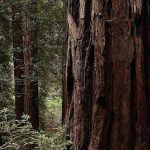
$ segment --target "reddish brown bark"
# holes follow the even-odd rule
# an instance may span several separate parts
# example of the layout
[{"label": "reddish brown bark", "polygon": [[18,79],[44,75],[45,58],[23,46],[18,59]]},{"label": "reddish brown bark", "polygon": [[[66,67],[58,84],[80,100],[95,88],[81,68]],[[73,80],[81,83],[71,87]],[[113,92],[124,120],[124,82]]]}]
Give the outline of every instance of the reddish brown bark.
[{"label": "reddish brown bark", "polygon": [[24,48],[25,46],[24,55],[25,71],[25,91],[24,106],[24,110],[25,114],[27,114],[31,116],[31,89],[30,85],[31,81],[31,52],[30,48],[31,44],[31,36],[29,30],[30,30],[29,23],[29,19],[26,17],[24,21]]},{"label": "reddish brown bark", "polygon": [[149,109],[150,103],[150,99],[149,95],[150,91],[150,54],[150,25],[149,12],[150,2],[147,0],[130,0],[126,1],[120,0],[110,0],[106,1],[90,0],[76,0],[75,4],[72,0],[68,1],[68,50],[66,70],[66,82],[67,92],[66,90],[67,97],[64,102],[66,103],[67,107],[66,122],[71,139],[74,143],[73,150],[148,150],[150,147],[150,132],[150,121],[149,117],[150,113]]},{"label": "reddish brown bark", "polygon": [[27,16],[25,17],[24,18],[24,46],[25,48],[24,53],[25,71],[25,89],[24,108],[24,113],[29,115],[31,118],[31,122],[34,129],[38,129],[39,127],[39,115],[38,96],[38,83],[36,66],[37,64],[37,55],[38,51],[37,40],[37,25],[36,21],[37,21],[35,16],[36,14],[36,2],[31,2],[29,9],[29,12]]},{"label": "reddish brown bark", "polygon": [[[38,51],[37,40],[37,29],[36,16],[36,2],[32,2],[29,6],[29,11],[28,15],[24,16],[24,23],[23,25],[22,14],[22,9],[20,5],[15,6],[15,4],[12,8],[13,14],[12,20],[13,36],[14,60],[14,69],[15,87],[16,107],[16,108],[17,119],[21,119],[20,118],[23,114],[23,113],[27,114],[32,118],[30,119],[34,129],[38,129],[39,127],[39,116],[38,95],[38,84],[36,67],[37,63],[37,55]],[[23,36],[23,32],[24,30],[24,34]],[[24,36],[24,40],[23,42],[23,38]]]}]

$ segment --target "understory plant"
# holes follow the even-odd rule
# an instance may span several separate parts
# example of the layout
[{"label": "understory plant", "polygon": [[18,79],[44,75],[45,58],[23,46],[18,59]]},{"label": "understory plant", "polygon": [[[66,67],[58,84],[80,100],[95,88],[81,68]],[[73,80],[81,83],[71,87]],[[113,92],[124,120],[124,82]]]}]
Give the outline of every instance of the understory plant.
[{"label": "understory plant", "polygon": [[43,131],[35,131],[32,127],[31,123],[29,121],[29,116],[27,115],[23,115],[21,120],[16,120],[15,118],[14,111],[10,109],[5,108],[2,110],[0,110],[0,135],[2,136],[3,144],[4,145],[0,146],[0,150],[26,150],[30,148],[28,147],[32,147],[32,150],[66,150],[66,145],[71,144],[71,142],[67,140],[66,141],[65,128],[63,127],[59,127],[54,130],[50,133],[47,133]]}]

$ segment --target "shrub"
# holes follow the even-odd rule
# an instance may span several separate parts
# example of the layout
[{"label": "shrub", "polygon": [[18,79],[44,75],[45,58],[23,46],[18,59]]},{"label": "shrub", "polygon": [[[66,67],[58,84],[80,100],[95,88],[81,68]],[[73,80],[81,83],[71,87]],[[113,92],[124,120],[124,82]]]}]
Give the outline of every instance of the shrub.
[{"label": "shrub", "polygon": [[28,149],[29,146],[34,145],[34,148],[31,149],[36,150],[66,150],[66,145],[70,144],[71,142],[67,140],[66,139],[65,131],[65,127],[59,127],[54,130],[50,133],[49,134],[42,131],[39,132],[34,130],[32,127],[31,123],[29,121],[29,116],[27,115],[23,115],[21,120],[17,120],[16,121],[15,116],[12,110],[5,108],[4,109],[0,111],[0,121],[1,119],[0,126],[0,134],[2,135],[4,144],[0,147],[1,150],[24,150]]},{"label": "shrub", "polygon": [[38,133],[34,130],[33,130],[32,126],[29,121],[28,122],[29,116],[27,115],[23,115],[21,120],[16,120],[13,111],[10,109],[4,108],[4,109],[0,111],[0,121],[1,119],[0,126],[0,132],[2,136],[4,143],[0,148],[1,149],[7,150],[12,149],[17,150],[22,149],[24,150],[28,145],[32,145],[37,143],[37,137]]}]

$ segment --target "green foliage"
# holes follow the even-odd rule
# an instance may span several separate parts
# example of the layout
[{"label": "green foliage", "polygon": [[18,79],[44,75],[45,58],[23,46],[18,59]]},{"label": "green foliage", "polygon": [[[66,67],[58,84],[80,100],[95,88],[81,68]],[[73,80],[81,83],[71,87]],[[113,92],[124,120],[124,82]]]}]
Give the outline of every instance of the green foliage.
[{"label": "green foliage", "polygon": [[[49,91],[54,92],[61,93],[61,83],[62,61],[63,53],[64,31],[65,22],[64,17],[64,11],[63,0],[38,0],[37,3],[37,8],[36,13],[32,14],[32,18],[36,18],[36,22],[32,21],[30,25],[34,27],[36,23],[38,27],[37,36],[38,34],[38,66],[35,66],[38,71],[39,91],[39,96],[41,100],[45,99],[47,96]],[[12,64],[13,53],[12,42],[12,6],[19,7],[22,11],[21,15],[24,16],[28,15],[29,11],[29,6],[32,2],[28,0],[9,0],[5,1],[1,1],[0,4],[0,71],[3,72],[4,67],[6,72],[4,76],[9,76],[9,81],[5,82],[9,90],[5,93],[12,93],[13,89],[12,82],[12,75],[11,77],[13,67]],[[3,99],[11,99],[11,98],[0,93],[1,97],[1,102],[6,100]],[[0,85],[3,86],[3,81],[1,82],[4,77],[0,75]],[[41,101],[41,105],[45,105],[42,103]],[[5,103],[4,101],[4,107]]]},{"label": "green foliage", "polygon": [[61,77],[62,71],[62,65],[64,37],[64,28],[65,24],[64,13],[64,9],[63,0],[40,0],[38,3],[38,29],[39,27],[38,36],[38,44],[39,52],[38,50],[39,55],[38,66],[39,72],[38,70],[39,87],[40,109],[40,120],[41,128],[46,131],[50,132],[55,128],[59,127],[61,123],[61,113],[62,115],[61,109],[62,101],[59,99],[54,99],[56,98],[48,99],[49,95],[57,95],[61,98],[62,88],[61,90],[62,75]]},{"label": "green foliage", "polygon": [[29,116],[24,114],[21,120],[16,120],[14,117],[14,112],[13,110],[4,108],[4,109],[0,111],[0,117],[1,121],[0,126],[0,132],[3,136],[3,139],[4,143],[0,148],[2,150],[13,150],[11,149],[18,150],[24,150],[28,147],[32,145],[34,145],[32,149],[45,150],[66,150],[66,145],[71,144],[71,142],[67,140],[66,141],[65,129],[64,127],[60,127],[56,128],[52,132],[48,134],[42,131],[39,132],[34,130],[32,127],[32,126],[29,121]]},{"label": "green foliage", "polygon": [[56,92],[60,94],[61,90],[61,84],[62,60],[62,56],[64,33],[64,23],[65,25],[64,16],[64,10],[63,1],[61,0],[45,0],[47,1],[40,0],[38,4],[38,25],[39,29],[38,34],[39,57],[38,65],[39,67],[39,76],[40,92],[40,96],[42,100],[46,98],[49,92],[54,93],[52,92]]},{"label": "green foliage", "polygon": [[0,117],[1,121],[0,126],[0,132],[3,136],[3,139],[4,143],[0,148],[1,149],[7,150],[16,149],[14,150],[25,149],[28,145],[32,144],[36,144],[37,142],[37,132],[33,130],[32,126],[28,120],[29,118],[29,116],[25,115],[23,115],[21,120],[16,120],[14,116],[15,116],[12,110],[4,108],[4,109],[0,111]]},{"label": "green foliage", "polygon": [[7,1],[1,1],[0,4],[0,104],[1,102],[0,108],[2,108],[5,106],[9,106],[9,107],[13,105],[13,101],[12,97],[13,93],[13,86],[12,81],[13,83],[12,73],[13,75],[12,66],[13,68],[12,61],[12,46],[11,41],[12,43],[11,34],[11,7],[10,2],[9,0]]},{"label": "green foliage", "polygon": [[41,150],[66,150],[66,145],[72,144],[72,142],[68,140],[66,140],[65,132],[65,128],[60,127],[58,128],[57,128],[50,134],[49,135],[42,132],[39,135],[39,144],[38,142],[39,148]]},{"label": "green foliage", "polygon": [[45,101],[45,109],[41,109],[42,112],[40,116],[41,128],[46,131],[50,133],[57,128],[61,126],[61,119],[62,115],[61,117],[62,111],[62,100],[60,98],[48,99],[48,97]]}]

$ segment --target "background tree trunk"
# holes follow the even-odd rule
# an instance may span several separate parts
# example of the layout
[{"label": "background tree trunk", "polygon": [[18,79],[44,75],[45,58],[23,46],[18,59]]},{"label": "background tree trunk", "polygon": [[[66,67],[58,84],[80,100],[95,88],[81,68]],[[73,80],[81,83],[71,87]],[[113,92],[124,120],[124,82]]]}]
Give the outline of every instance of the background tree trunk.
[{"label": "background tree trunk", "polygon": [[24,108],[24,112],[30,116],[31,116],[31,122],[33,126],[34,129],[38,129],[39,127],[39,114],[38,95],[38,88],[37,69],[37,55],[38,51],[37,40],[37,29],[36,10],[36,5],[37,5],[36,1],[32,1],[34,2],[29,3],[28,12],[27,16],[25,16],[24,21],[24,45],[25,49],[24,53],[25,69],[25,91]]},{"label": "background tree trunk", "polygon": [[2,134],[0,132],[0,146],[2,146],[3,145]]},{"label": "background tree trunk", "polygon": [[90,0],[69,0],[68,5],[68,12],[67,16],[68,22],[68,50],[66,68],[65,84],[67,97],[64,101],[65,105],[67,106],[66,117],[67,130],[71,139],[74,143],[73,150],[148,150],[150,147],[149,138],[150,132],[150,113],[149,109],[150,105],[150,78],[150,25],[149,12],[150,2],[147,0],[129,0],[125,1],[121,0],[110,0],[106,1]]},{"label": "background tree trunk", "polygon": [[13,4],[12,8],[13,14],[12,21],[13,39],[13,54],[14,66],[14,70],[15,88],[15,95],[16,111],[17,119],[21,119],[20,118],[23,114],[24,108],[23,110],[24,104],[24,66],[23,49],[23,42],[22,25],[22,10],[20,5],[14,6]]}]

